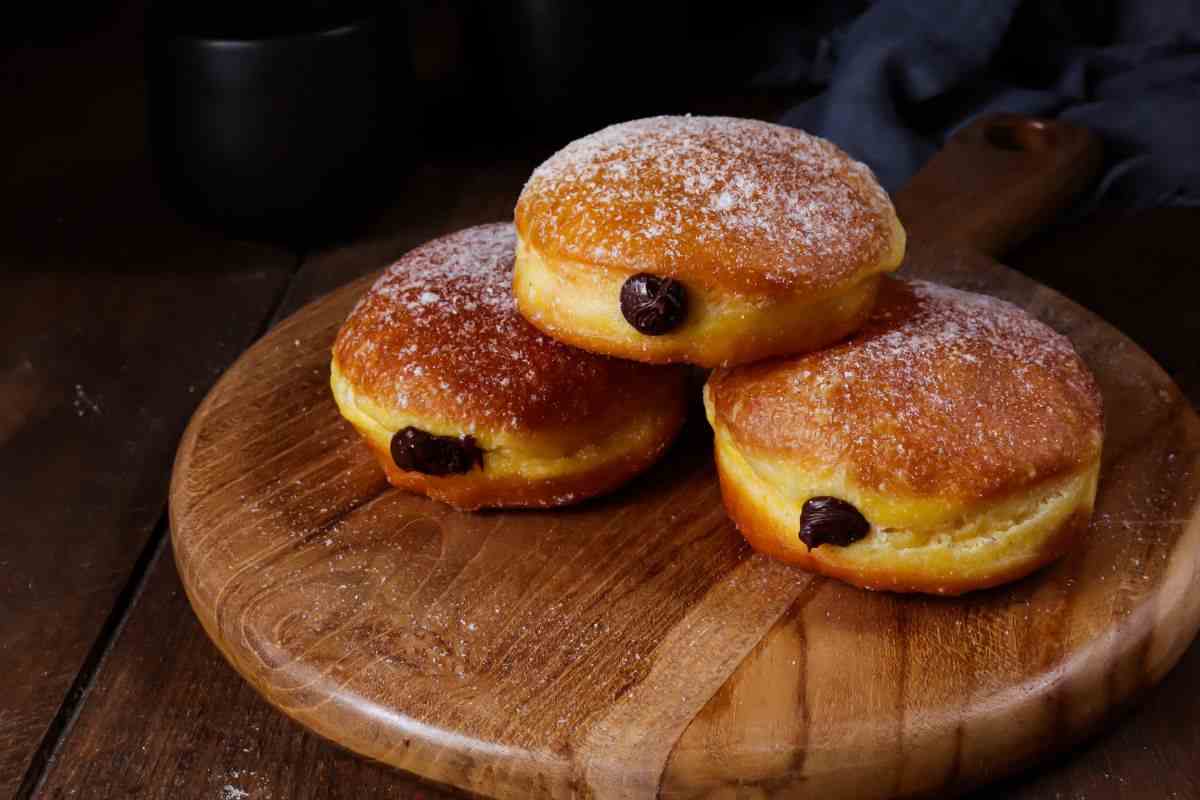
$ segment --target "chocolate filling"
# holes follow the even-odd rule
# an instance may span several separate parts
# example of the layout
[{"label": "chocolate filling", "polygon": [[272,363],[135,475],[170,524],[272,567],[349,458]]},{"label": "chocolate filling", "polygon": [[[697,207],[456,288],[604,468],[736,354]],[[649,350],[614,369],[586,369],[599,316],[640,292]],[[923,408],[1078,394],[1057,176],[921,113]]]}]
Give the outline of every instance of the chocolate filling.
[{"label": "chocolate filling", "polygon": [[854,505],[838,498],[827,496],[810,497],[803,505],[800,520],[800,539],[810,550],[825,543],[841,547],[847,546],[865,537],[870,529],[870,524]]},{"label": "chocolate filling", "polygon": [[400,470],[413,471],[435,476],[468,473],[477,464],[482,468],[482,451],[471,436],[456,437],[435,435],[410,426],[397,431],[391,439],[390,450],[393,461]]},{"label": "chocolate filling", "polygon": [[625,280],[620,292],[620,306],[623,315],[632,327],[646,335],[655,336],[667,333],[680,325],[686,316],[686,293],[682,283],[673,279],[660,277],[645,273],[638,273]]}]

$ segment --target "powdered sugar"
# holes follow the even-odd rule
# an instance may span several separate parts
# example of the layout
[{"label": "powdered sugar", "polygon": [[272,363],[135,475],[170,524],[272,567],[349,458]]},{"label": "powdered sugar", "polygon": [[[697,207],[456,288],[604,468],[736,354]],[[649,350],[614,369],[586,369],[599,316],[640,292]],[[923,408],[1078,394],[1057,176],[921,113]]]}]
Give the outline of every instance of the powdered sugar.
[{"label": "powdered sugar", "polygon": [[[842,360],[872,365],[887,364],[889,368],[910,373],[923,372],[930,359],[952,360],[966,364],[978,364],[981,355],[995,365],[997,355],[1007,356],[1003,362],[1023,374],[1032,369],[1048,369],[1075,355],[1070,342],[1013,304],[989,296],[962,291],[926,281],[910,281],[909,285],[918,301],[917,310],[882,305],[876,313],[873,326],[885,331],[879,335],[864,337],[861,346],[843,348]],[[904,315],[903,325],[889,325],[898,315]]]},{"label": "powdered sugar", "polygon": [[830,285],[879,260],[890,234],[886,219],[891,205],[867,168],[826,141],[794,129],[751,120],[715,117],[658,117],[615,125],[569,144],[532,173],[518,205],[518,225],[524,216],[531,239],[541,246],[602,263],[678,276],[692,272],[701,276],[716,267],[729,280],[749,287],[762,283],[791,287]]},{"label": "powdered sugar", "polygon": [[523,429],[584,418],[612,402],[612,392],[632,391],[638,383],[654,379],[649,368],[576,350],[549,338],[528,324],[517,311],[511,286],[515,253],[515,234],[511,223],[478,226],[437,239],[416,249],[388,268],[350,315],[334,346],[342,370],[378,403],[411,413],[455,417],[471,432],[478,421],[494,429]]},{"label": "powdered sugar", "polygon": [[509,225],[497,224],[471,228],[431,242],[413,251],[391,266],[372,287],[372,293],[391,303],[402,304],[418,325],[443,316],[475,311],[481,304],[498,313],[511,313],[515,308],[511,288],[511,270],[516,239]]},{"label": "powdered sugar", "polygon": [[845,342],[814,354],[752,367],[717,380],[715,396],[738,435],[762,446],[793,448],[819,464],[849,466],[858,482],[880,491],[987,494],[1077,465],[1097,453],[1101,420],[1099,389],[1068,340],[1011,303],[930,283],[887,280],[874,314],[862,331]]}]

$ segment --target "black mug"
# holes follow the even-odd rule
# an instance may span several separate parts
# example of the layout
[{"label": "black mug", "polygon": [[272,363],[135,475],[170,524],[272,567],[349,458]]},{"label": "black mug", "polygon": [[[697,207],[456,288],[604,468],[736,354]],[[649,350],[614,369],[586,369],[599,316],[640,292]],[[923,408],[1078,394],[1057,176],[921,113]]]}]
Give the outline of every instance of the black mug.
[{"label": "black mug", "polygon": [[173,3],[149,10],[147,18],[146,63],[150,140],[157,175],[169,200],[184,214],[218,223],[235,235],[283,240],[301,245],[337,236],[364,221],[387,200],[388,190],[407,161],[417,121],[403,17],[345,4],[222,3],[211,0],[189,8]]}]

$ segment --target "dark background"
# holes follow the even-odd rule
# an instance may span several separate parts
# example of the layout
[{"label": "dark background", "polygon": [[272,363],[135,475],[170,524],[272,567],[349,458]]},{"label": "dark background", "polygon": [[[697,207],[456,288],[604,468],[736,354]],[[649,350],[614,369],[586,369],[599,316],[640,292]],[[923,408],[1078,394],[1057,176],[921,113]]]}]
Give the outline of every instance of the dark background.
[{"label": "dark background", "polygon": [[[47,5],[21,4],[2,34],[7,47],[27,50],[83,47],[121,26],[132,35],[121,58],[145,56],[146,72],[129,63],[128,80],[148,80],[150,146],[159,183],[171,204],[194,219],[209,219],[231,234],[304,247],[353,238],[394,196],[414,164],[442,159],[483,164],[511,158],[540,160],[571,139],[616,121],[660,113],[726,113],[775,118],[830,138],[874,168],[887,189],[897,190],[954,129],[978,114],[999,110],[1067,118],[1096,130],[1106,142],[1106,172],[1067,219],[1079,219],[1092,211],[1200,204],[1200,161],[1194,146],[1200,126],[1200,3],[1141,3],[1134,0],[1020,2],[1016,0],[766,3],[749,0],[731,8],[684,2],[557,3],[436,1],[401,3],[192,1],[154,3],[145,17],[137,4],[95,3],[70,12]],[[343,46],[311,44],[315,34],[342,26],[370,31]],[[253,60],[229,64],[230,52],[211,45],[216,39],[241,40]]]}]

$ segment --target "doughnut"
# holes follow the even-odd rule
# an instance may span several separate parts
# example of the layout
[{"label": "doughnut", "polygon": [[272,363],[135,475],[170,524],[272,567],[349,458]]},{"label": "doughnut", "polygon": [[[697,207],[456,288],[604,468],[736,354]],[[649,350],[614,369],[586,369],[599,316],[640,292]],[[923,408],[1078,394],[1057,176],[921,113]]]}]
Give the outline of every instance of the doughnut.
[{"label": "doughnut", "polygon": [[906,239],[891,202],[869,169],[827,141],[791,128],[746,119],[689,116],[650,118],[619,124],[572,142],[533,171],[516,204],[517,252],[514,287],[520,312],[540,331],[582,349],[649,363],[690,363],[706,367],[727,366],[816,349],[846,337],[866,321],[882,275],[899,267]]},{"label": "doughnut", "polygon": [[688,375],[683,367],[657,368],[582,351],[555,341],[533,328],[517,313],[511,290],[515,242],[511,223],[478,226],[434,240],[408,253],[384,272],[354,308],[338,333],[332,350],[331,387],[339,411],[361,434],[394,486],[428,496],[462,509],[489,507],[553,507],[577,502],[613,489],[652,464],[665,451],[685,420]]},{"label": "doughnut", "polygon": [[954,595],[1015,580],[1054,560],[1086,532],[1097,488],[1103,431],[1102,402],[1096,382],[1067,339],[1010,303],[929,283],[886,278],[870,320],[854,337],[823,351],[712,372],[704,388],[704,403],[712,429],[723,502],[738,528],[754,548],[781,560],[870,589]]}]

